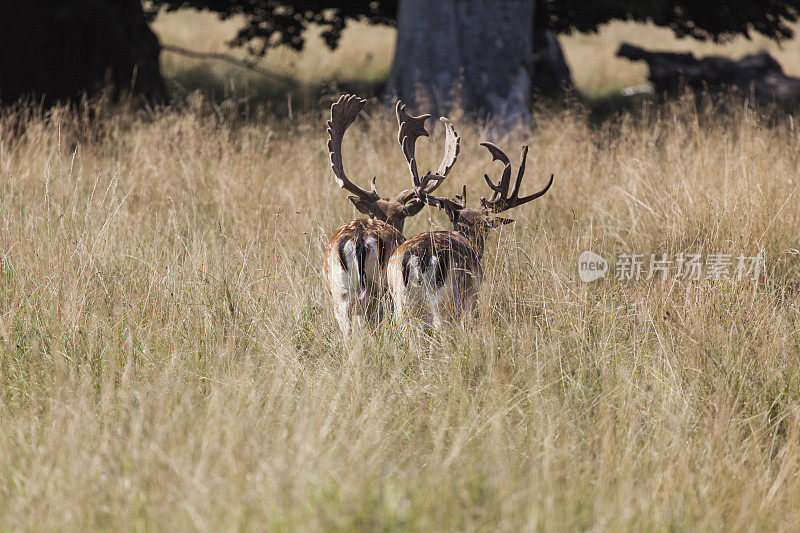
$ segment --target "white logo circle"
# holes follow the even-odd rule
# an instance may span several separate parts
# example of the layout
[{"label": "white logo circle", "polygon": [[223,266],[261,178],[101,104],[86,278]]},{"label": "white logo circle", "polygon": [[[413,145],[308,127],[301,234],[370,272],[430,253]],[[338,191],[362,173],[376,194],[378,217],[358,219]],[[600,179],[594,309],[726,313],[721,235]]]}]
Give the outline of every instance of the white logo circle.
[{"label": "white logo circle", "polygon": [[584,251],[579,255],[578,262],[578,272],[580,279],[584,282],[589,283],[604,277],[608,270],[608,262],[602,256],[590,251]]}]

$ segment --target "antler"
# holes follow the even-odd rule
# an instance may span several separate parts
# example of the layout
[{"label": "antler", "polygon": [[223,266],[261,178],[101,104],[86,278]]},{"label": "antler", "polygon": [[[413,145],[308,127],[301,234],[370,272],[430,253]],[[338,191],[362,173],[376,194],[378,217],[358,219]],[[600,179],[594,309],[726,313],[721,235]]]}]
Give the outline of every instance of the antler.
[{"label": "antler", "polygon": [[372,181],[372,191],[368,192],[350,181],[344,171],[342,159],[342,142],[345,131],[353,122],[366,103],[366,100],[360,98],[355,95],[342,95],[331,107],[331,118],[327,123],[328,127],[327,131],[330,138],[327,144],[330,155],[332,169],[339,186],[361,198],[374,202],[380,198],[375,185],[375,177]]},{"label": "antler", "polygon": [[418,116],[409,115],[406,111],[406,107],[399,99],[396,105],[396,114],[399,128],[398,133],[398,140],[400,144],[411,173],[413,184],[415,188],[420,186],[420,180],[415,155],[415,144],[418,137],[423,136],[430,136],[425,128],[424,123],[432,115],[426,114]]},{"label": "antler", "polygon": [[554,175],[551,174],[549,182],[541,191],[522,198],[517,197],[525,169],[528,146],[523,146],[521,157],[520,166],[513,191],[509,195],[509,189],[511,173],[511,166],[509,158],[499,147],[489,142],[481,142],[480,144],[488,149],[492,155],[494,160],[500,160],[505,166],[499,183],[495,185],[486,173],[483,177],[493,192],[491,200],[481,197],[481,204],[485,210],[497,213],[519,206],[544,195],[553,183]]},{"label": "antler", "polygon": [[442,208],[448,208],[454,211],[459,211],[466,208],[467,199],[466,196],[466,185],[463,185],[462,194],[455,194],[455,200],[445,197],[434,196],[424,191],[421,191],[421,198],[430,206]]},{"label": "antler", "polygon": [[437,180],[432,188],[425,190],[429,193],[434,191],[448,174],[455,163],[459,154],[460,146],[460,139],[452,123],[445,117],[440,117],[440,121],[445,125],[445,130],[446,134],[444,155],[437,171],[436,175],[441,176],[441,179]]},{"label": "antler", "polygon": [[398,100],[396,110],[399,129],[398,138],[411,173],[414,188],[403,191],[396,198],[403,203],[408,202],[415,194],[419,199],[423,193],[431,193],[437,189],[455,164],[460,148],[460,139],[452,123],[445,117],[440,118],[445,127],[445,147],[443,157],[436,174],[428,173],[420,179],[415,154],[415,144],[418,137],[429,135],[424,126],[425,121],[430,118],[429,114],[414,116],[407,114],[405,105]]}]

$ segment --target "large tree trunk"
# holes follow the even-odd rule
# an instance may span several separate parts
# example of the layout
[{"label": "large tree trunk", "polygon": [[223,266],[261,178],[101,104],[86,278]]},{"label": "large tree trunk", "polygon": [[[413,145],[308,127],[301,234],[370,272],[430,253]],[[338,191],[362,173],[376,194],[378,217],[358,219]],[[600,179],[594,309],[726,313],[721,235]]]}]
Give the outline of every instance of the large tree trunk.
[{"label": "large tree trunk", "polygon": [[535,1],[529,0],[401,0],[398,9],[398,39],[388,92],[408,101],[426,100],[437,114],[446,111],[454,101],[467,111],[494,115],[507,124],[528,120],[533,70],[533,22]]},{"label": "large tree trunk", "polygon": [[0,36],[0,101],[7,103],[22,97],[32,96],[43,99],[46,104],[79,98],[84,92],[91,93],[110,83],[118,91],[131,91],[152,101],[163,101],[167,95],[158,67],[159,45],[157,39],[146,23],[140,0],[1,0],[0,5],[0,20],[3,26]]},{"label": "large tree trunk", "polygon": [[565,59],[562,49],[554,33],[548,29],[534,29],[534,68],[535,76],[531,86],[535,94],[556,99],[561,98],[573,89],[570,71]]},{"label": "large tree trunk", "polygon": [[556,36],[550,28],[550,20],[549,5],[546,0],[535,0],[536,4],[534,19],[533,54],[533,59],[535,76],[532,85],[534,94],[556,99],[562,98],[567,93],[571,92],[573,88],[570,71],[565,59],[562,49]]}]

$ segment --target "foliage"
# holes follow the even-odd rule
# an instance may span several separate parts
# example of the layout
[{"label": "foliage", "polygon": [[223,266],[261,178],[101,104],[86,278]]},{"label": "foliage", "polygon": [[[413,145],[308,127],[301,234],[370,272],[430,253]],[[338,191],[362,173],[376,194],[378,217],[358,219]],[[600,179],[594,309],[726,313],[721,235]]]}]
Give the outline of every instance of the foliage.
[{"label": "foliage", "polygon": [[46,104],[62,100],[79,100],[84,92],[93,93],[106,84],[120,91],[129,91],[146,96],[150,101],[160,101],[166,98],[166,91],[158,71],[158,42],[146,23],[140,0],[73,0],[69,2],[58,2],[51,0],[33,0],[22,2],[0,2],[0,19],[3,25],[0,38],[0,98],[6,103],[25,97],[41,98]]},{"label": "foliage", "polygon": [[599,25],[616,19],[643,22],[650,21],[659,26],[669,27],[678,37],[689,36],[701,40],[712,39],[716,41],[742,35],[749,37],[753,30],[776,40],[791,38],[794,32],[789,24],[797,20],[800,9],[800,0],[680,0],[676,1],[662,0],[611,0],[587,2],[576,0],[542,0],[544,23],[559,33],[571,31],[597,31]]},{"label": "foliage", "polygon": [[217,12],[222,19],[238,15],[244,16],[246,22],[230,44],[234,46],[246,46],[253,55],[263,56],[270,47],[281,45],[300,51],[305,45],[304,31],[312,24],[325,28],[321,35],[330,48],[335,48],[348,21],[359,20],[375,24],[393,25],[397,7],[397,0],[368,1],[364,0],[334,3],[327,0],[313,0],[285,1],[269,0],[257,2],[246,0],[225,1],[221,0],[155,0],[150,3],[150,12],[153,13],[162,7],[172,10],[183,8],[205,9]]}]

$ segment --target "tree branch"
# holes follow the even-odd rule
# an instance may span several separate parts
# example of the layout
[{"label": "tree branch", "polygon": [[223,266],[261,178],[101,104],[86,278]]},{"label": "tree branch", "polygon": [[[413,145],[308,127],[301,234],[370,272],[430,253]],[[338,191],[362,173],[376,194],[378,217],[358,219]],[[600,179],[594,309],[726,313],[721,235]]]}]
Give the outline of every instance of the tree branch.
[{"label": "tree branch", "polygon": [[197,59],[222,61],[244,69],[252,71],[273,81],[287,85],[306,85],[298,81],[293,78],[270,71],[257,66],[254,62],[243,60],[237,58],[226,54],[211,52],[200,52],[173,45],[167,45],[161,45],[162,51],[170,52]]}]

